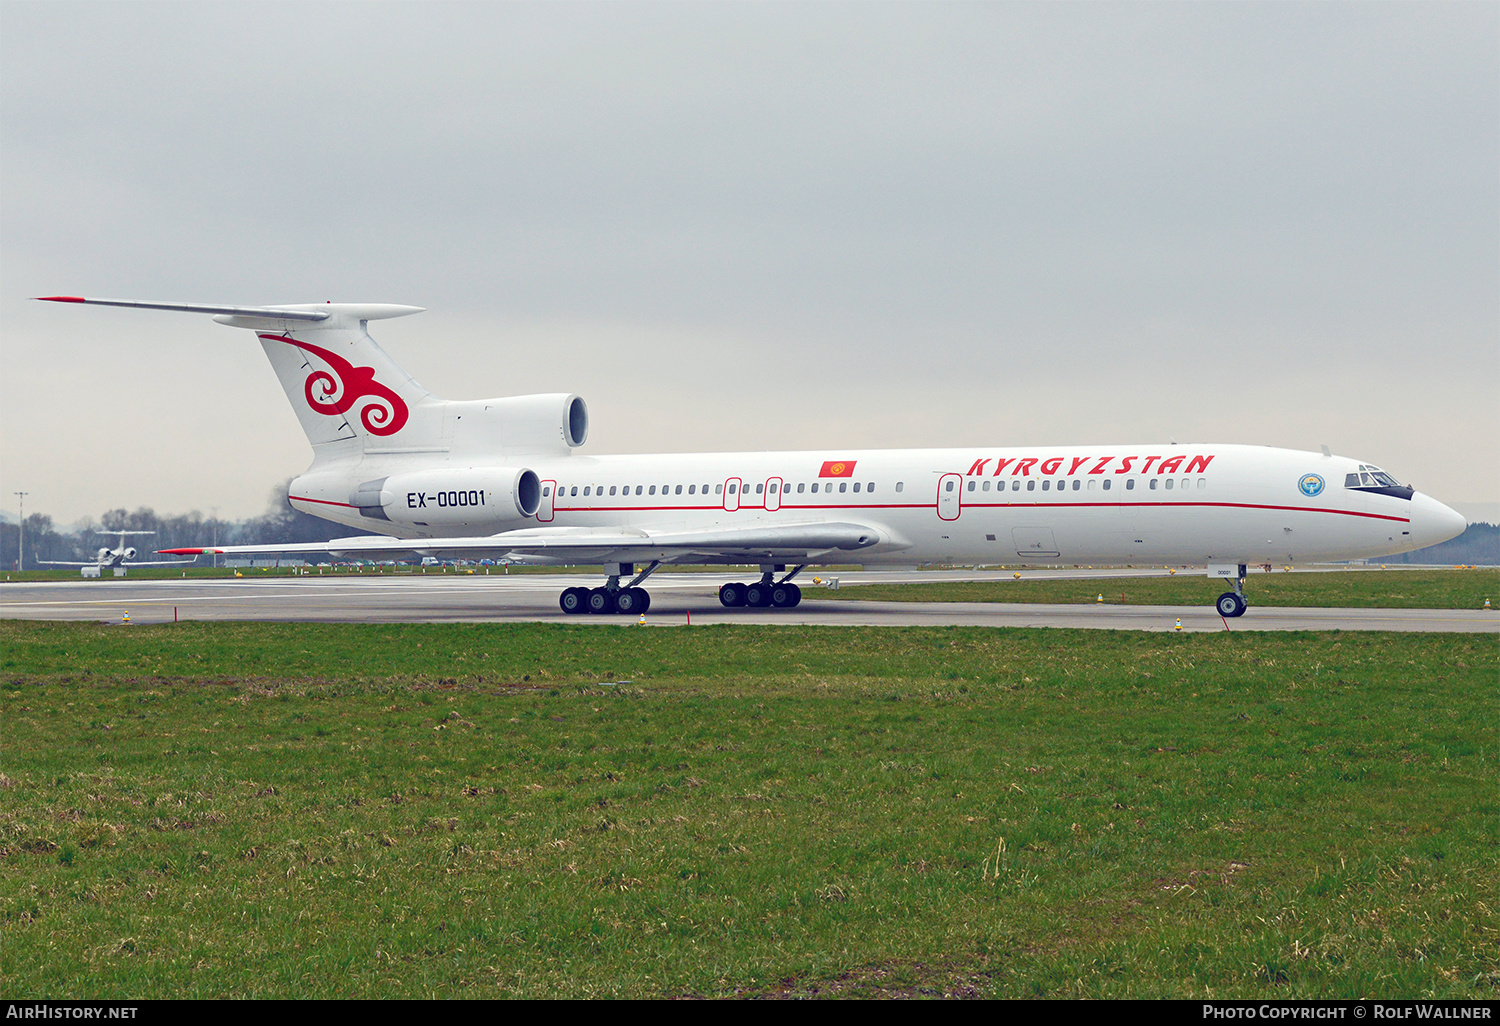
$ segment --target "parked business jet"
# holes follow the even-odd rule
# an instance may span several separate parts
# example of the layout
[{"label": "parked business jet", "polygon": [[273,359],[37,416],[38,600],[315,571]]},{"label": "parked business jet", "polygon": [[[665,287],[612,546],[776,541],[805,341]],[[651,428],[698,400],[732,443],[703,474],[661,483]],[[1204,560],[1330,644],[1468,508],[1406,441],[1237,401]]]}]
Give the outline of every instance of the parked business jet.
[{"label": "parked business jet", "polygon": [[639,613],[650,606],[643,584],[659,567],[676,563],[759,564],[759,580],[725,583],[718,594],[724,606],[792,607],[800,601],[797,573],[818,563],[1196,564],[1232,585],[1216,602],[1223,616],[1239,616],[1247,609],[1243,587],[1247,564],[1352,559],[1410,551],[1454,537],[1465,529],[1464,517],[1369,463],[1328,454],[1229,444],[829,451],[589,456],[578,453],[588,434],[587,406],[577,395],[555,394],[461,401],[440,400],[420,386],[368,336],[368,321],[422,312],[410,306],[340,304],[239,307],[53,296],[50,301],[212,314],[218,323],[255,331],[313,447],[313,463],[291,486],[289,501],[298,510],[380,534],[314,544],[171,549],[164,553],[319,554],[359,558],[510,558],[532,563],[604,565],[610,571],[602,587],[563,590],[559,605],[568,613]]},{"label": "parked business jet", "polygon": [[83,562],[42,560],[37,563],[42,565],[79,567],[84,575],[97,577],[104,568],[113,569],[117,575],[123,576],[124,572],[130,568],[180,565],[193,563],[197,560],[135,561],[137,549],[125,543],[126,536],[146,536],[156,534],[152,531],[121,531],[96,532],[100,537],[119,537],[118,547],[100,547],[93,561]]}]

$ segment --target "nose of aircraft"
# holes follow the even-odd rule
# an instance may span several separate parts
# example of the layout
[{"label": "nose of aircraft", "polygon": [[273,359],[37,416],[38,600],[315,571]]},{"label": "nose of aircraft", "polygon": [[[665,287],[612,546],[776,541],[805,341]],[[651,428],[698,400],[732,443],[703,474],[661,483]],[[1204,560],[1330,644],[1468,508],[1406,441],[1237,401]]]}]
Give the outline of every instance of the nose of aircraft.
[{"label": "nose of aircraft", "polygon": [[1461,534],[1467,527],[1467,521],[1461,514],[1423,493],[1415,493],[1412,498],[1411,532],[1414,545],[1419,548],[1441,543]]}]

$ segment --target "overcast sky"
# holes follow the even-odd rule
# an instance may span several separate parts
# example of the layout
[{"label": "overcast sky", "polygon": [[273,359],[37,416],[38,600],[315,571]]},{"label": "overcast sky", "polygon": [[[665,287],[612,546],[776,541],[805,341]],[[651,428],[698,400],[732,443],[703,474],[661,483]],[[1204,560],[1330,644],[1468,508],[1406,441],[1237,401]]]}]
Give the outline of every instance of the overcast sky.
[{"label": "overcast sky", "polygon": [[0,506],[47,512],[62,524],[118,506],[258,515],[272,486],[305,469],[311,452],[254,336],[200,316],[35,304],[25,297],[56,294],[243,304],[336,301],[414,304],[430,312],[372,326],[376,339],[424,385],[448,399],[571,390],[590,403],[589,452],[1219,441],[1332,450],[1376,463],[1451,505],[1500,517],[1500,4],[82,4],[5,2],[0,22]]}]

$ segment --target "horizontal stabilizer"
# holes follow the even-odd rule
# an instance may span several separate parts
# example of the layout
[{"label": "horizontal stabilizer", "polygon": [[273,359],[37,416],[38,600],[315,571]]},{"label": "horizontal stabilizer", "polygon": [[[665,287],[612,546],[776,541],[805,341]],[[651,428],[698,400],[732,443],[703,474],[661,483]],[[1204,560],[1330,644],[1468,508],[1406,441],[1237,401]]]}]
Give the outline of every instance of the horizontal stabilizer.
[{"label": "horizontal stabilizer", "polygon": [[320,322],[335,318],[351,320],[372,320],[393,318],[423,312],[424,308],[391,304],[292,304],[255,307],[149,301],[135,301],[64,296],[34,297],[41,301],[58,302],[208,314],[215,315],[220,322],[236,326],[258,328],[268,321],[289,321]]}]

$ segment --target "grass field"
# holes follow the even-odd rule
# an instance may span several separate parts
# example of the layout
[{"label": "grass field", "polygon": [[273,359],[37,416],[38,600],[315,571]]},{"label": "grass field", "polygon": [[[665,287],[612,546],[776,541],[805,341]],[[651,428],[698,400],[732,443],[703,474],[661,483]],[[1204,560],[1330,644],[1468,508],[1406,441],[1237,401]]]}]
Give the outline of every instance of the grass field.
[{"label": "grass field", "polygon": [[[1303,607],[1481,609],[1487,597],[1500,610],[1500,569],[1358,570],[1309,573],[1251,573],[1244,588],[1251,605]],[[1212,605],[1217,596],[1230,588],[1223,580],[1206,578],[1200,570],[1196,575],[1186,573],[1164,577],[1029,580],[1024,570],[1018,579],[981,582],[943,582],[908,584],[855,585],[832,590],[804,588],[805,599],[933,602],[1096,603],[1101,595],[1106,603],[1137,605]]]},{"label": "grass field", "polygon": [[1244,632],[1182,635],[1045,630],[729,626],[600,630],[568,625],[404,625],[185,624],[147,627],[0,622],[0,972],[8,997],[352,997],[916,995],[1106,997],[1484,997],[1500,994],[1500,802],[1495,705],[1500,650],[1491,636]]}]

